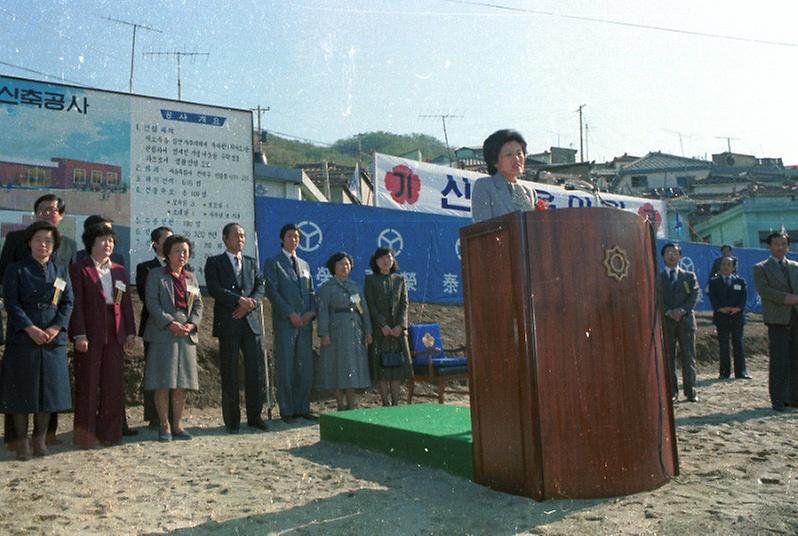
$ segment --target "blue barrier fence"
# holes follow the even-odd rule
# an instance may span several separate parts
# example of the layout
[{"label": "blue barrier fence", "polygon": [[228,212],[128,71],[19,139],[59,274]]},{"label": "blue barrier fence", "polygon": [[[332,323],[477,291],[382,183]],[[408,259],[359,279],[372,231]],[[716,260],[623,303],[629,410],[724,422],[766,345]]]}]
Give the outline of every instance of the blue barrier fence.
[{"label": "blue barrier fence", "polygon": [[[268,197],[256,197],[256,226],[259,238],[259,254],[261,261],[280,252],[279,230],[287,222],[297,223],[302,231],[299,255],[309,262],[317,286],[331,277],[324,265],[329,256],[338,251],[345,250],[354,258],[355,264],[351,277],[361,285],[368,270],[369,259],[377,247],[390,247],[397,251],[397,262],[408,283],[410,301],[451,304],[463,303],[459,240],[459,228],[470,223],[470,219],[362,206],[297,201]],[[720,255],[720,247],[704,244],[682,242],[683,258],[682,267],[696,272],[702,289],[706,288],[708,277],[714,259]],[[734,253],[738,260],[738,272],[748,283],[748,310],[756,312],[762,309],[752,283],[752,266],[770,255],[767,250],[735,248]],[[697,310],[711,310],[708,298],[702,294]],[[658,249],[668,241],[658,240]]]}]

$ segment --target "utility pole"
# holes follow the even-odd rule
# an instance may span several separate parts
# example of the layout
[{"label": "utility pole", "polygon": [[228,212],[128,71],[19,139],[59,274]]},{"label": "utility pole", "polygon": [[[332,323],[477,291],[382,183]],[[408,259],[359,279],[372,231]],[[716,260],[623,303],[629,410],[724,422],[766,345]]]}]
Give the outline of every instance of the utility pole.
[{"label": "utility pole", "polygon": [[585,158],[589,163],[589,126],[587,122],[586,121],[584,126],[585,130]]},{"label": "utility pole", "polygon": [[581,104],[576,111],[578,112],[579,116],[579,122],[580,144],[580,162],[584,162],[584,151],[583,146],[584,148],[583,135],[583,113],[582,111],[586,104]]},{"label": "utility pole", "polygon": [[263,154],[262,141],[261,118],[263,114],[270,111],[270,107],[268,106],[264,108],[259,105],[255,108],[251,108],[250,111],[257,111],[257,121],[258,143],[258,151],[261,155]]},{"label": "utility pole", "polygon": [[162,31],[148,25],[136,23],[110,17],[103,17],[107,20],[132,27],[133,29],[132,37],[131,56],[129,86],[129,93],[133,93],[134,64],[136,35],[136,33],[138,28],[149,31],[160,33],[162,33]]},{"label": "utility pole", "polygon": [[738,138],[726,136],[715,136],[716,139],[725,139],[727,142],[727,149],[728,153],[732,153],[731,144],[730,145],[731,140],[735,140],[736,141],[740,139]]},{"label": "utility pole", "polygon": [[460,118],[464,117],[459,115],[445,114],[432,114],[430,115],[419,115],[419,117],[424,118],[441,118],[442,122],[445,141],[450,167],[453,161],[452,153],[449,145],[448,136],[446,125],[446,118]]},{"label": "utility pole", "polygon": [[158,51],[154,52],[144,53],[144,55],[159,56],[175,56],[177,63],[177,74],[178,96],[178,100],[182,100],[181,68],[181,56],[190,57],[192,58],[200,56],[209,56],[209,53],[203,53],[179,51]]}]

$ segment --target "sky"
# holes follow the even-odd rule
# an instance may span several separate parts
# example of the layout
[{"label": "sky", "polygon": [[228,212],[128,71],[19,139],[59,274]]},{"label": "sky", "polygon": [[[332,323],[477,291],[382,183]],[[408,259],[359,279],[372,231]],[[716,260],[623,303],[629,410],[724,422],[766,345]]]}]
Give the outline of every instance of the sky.
[{"label": "sky", "polygon": [[798,36],[794,32],[798,1],[674,0],[667,2],[568,0],[470,2],[461,0],[303,0],[253,1],[59,0],[0,4],[0,74],[43,80],[43,74],[100,89],[129,91],[132,27],[107,20],[106,16],[159,29],[137,29],[134,63],[134,93],[177,99],[177,66],[175,57],[149,53],[177,51],[209,55],[181,58],[182,99],[187,101],[239,108],[270,107],[261,122],[264,129],[321,144],[369,131],[428,134],[443,140],[443,114],[451,147],[479,145],[494,130],[514,127],[526,137],[530,154],[556,146],[580,148],[578,106],[583,105],[587,160],[603,161],[625,153],[640,156],[652,151],[704,158],[726,150],[764,157],[782,157],[785,164],[798,164],[798,70]]}]

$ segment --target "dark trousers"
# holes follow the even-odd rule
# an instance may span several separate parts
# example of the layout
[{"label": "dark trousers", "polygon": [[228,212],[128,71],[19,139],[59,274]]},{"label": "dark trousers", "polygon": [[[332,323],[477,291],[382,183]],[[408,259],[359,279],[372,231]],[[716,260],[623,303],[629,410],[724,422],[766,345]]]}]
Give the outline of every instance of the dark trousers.
[{"label": "dark trousers", "polygon": [[716,327],[719,345],[720,362],[719,369],[719,375],[723,378],[729,378],[731,373],[730,341],[733,354],[734,366],[734,377],[739,378],[747,374],[743,344],[743,338],[744,324],[741,322],[719,322]]},{"label": "dark trousers", "polygon": [[238,361],[239,355],[243,354],[244,368],[244,380],[247,420],[248,424],[254,424],[260,421],[263,402],[263,392],[265,376],[265,361],[263,352],[261,336],[254,334],[246,323],[240,322],[237,326],[238,333],[219,337],[220,370],[222,393],[222,410],[225,427],[235,429],[239,427],[240,419],[239,394]]},{"label": "dark trousers", "polygon": [[89,340],[88,352],[75,354],[74,364],[75,386],[74,417],[74,444],[83,447],[93,446],[98,440],[106,444],[120,443],[122,436],[123,395],[123,347],[117,340],[115,329],[113,311],[109,310],[106,332],[106,342]]},{"label": "dark trousers", "polygon": [[798,314],[793,310],[789,326],[768,324],[769,348],[769,392],[773,408],[782,408],[785,404],[798,405]]},{"label": "dark trousers", "polygon": [[696,372],[695,347],[695,329],[688,323],[686,319],[676,322],[669,317],[665,317],[663,323],[664,342],[671,388],[671,396],[678,395],[678,380],[676,372],[676,366],[677,354],[680,361],[682,373],[683,389],[684,395],[688,398],[693,398],[697,395],[695,390]]},{"label": "dark trousers", "polygon": [[314,377],[312,342],[312,326],[308,325],[302,328],[274,329],[274,350],[277,393],[277,399],[281,416],[303,415],[310,412],[310,400]]}]

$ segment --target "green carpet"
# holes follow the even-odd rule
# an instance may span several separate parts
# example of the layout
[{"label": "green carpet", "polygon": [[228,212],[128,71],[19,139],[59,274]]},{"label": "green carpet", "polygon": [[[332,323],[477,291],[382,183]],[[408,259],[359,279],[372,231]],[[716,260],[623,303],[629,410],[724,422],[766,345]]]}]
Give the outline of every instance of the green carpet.
[{"label": "green carpet", "polygon": [[470,412],[469,408],[435,404],[413,404],[397,406],[325,413],[320,416],[320,438],[324,440],[346,443],[400,458],[411,463],[442,469],[450,473],[469,479],[473,479],[472,440]]}]

